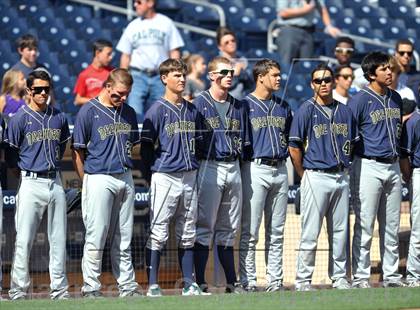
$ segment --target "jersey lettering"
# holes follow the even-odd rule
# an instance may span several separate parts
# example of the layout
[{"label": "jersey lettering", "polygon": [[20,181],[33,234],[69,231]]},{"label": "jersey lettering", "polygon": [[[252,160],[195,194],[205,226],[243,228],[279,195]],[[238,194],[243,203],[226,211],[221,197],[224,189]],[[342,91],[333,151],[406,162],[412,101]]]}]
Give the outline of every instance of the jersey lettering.
[{"label": "jersey lettering", "polygon": [[107,137],[112,136],[118,134],[128,134],[131,130],[131,125],[126,123],[116,122],[118,123],[103,125],[105,126],[98,127],[98,132],[100,135],[100,139],[104,141]]},{"label": "jersey lettering", "polygon": [[195,122],[189,121],[175,121],[177,122],[170,123],[164,126],[168,136],[171,137],[175,134],[180,133],[194,132],[195,130]]},{"label": "jersey lettering", "polygon": [[318,125],[314,125],[313,128],[315,135],[315,136],[317,139],[324,135],[327,135],[328,133],[328,125],[326,124],[316,124]]},{"label": "jersey lettering", "polygon": [[61,133],[61,129],[54,129],[46,128],[44,129],[30,132],[26,134],[28,145],[31,145],[37,142],[48,140],[59,141],[60,139]]},{"label": "jersey lettering", "polygon": [[240,121],[236,119],[232,118],[226,118],[227,129],[228,128],[234,131],[239,131],[240,129]]},{"label": "jersey lettering", "polygon": [[348,135],[348,125],[344,123],[336,123],[332,124],[332,130],[335,135],[341,135],[345,137],[349,136]]},{"label": "jersey lettering", "polygon": [[284,117],[274,116],[269,116],[265,117],[259,117],[251,118],[251,124],[254,130],[257,130],[262,128],[271,127],[280,128],[281,130],[285,130],[286,119]]},{"label": "jersey lettering", "polygon": [[208,129],[216,129],[220,128],[221,123],[220,122],[219,116],[215,116],[217,117],[210,117],[206,118],[206,122],[205,122]]},{"label": "jersey lettering", "polygon": [[371,119],[373,124],[376,124],[381,121],[386,119],[387,118],[393,118],[400,119],[401,117],[401,113],[399,108],[387,108],[385,109],[379,109],[371,112],[370,115]]}]

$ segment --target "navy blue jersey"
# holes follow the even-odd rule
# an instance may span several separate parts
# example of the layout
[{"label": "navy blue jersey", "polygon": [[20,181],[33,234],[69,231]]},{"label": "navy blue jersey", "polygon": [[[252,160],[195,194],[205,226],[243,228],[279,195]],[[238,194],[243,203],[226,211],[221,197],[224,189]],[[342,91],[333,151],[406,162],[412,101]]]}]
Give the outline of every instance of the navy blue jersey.
[{"label": "navy blue jersey", "polygon": [[287,102],[283,101],[279,98],[273,95],[271,99],[262,101],[251,94],[248,94],[243,101],[247,111],[249,119],[249,132],[251,147],[246,149],[250,151],[249,158],[253,159],[257,158],[286,159],[288,155],[288,142],[289,134],[292,118],[291,110]]},{"label": "navy blue jersey", "polygon": [[195,106],[184,99],[182,103],[179,107],[162,98],[156,101],[146,113],[141,134],[141,142],[157,144],[157,148],[154,153],[153,163],[150,169],[154,172],[165,172],[167,173],[181,171],[188,171],[197,169],[199,165],[196,156],[196,143],[200,143],[202,136],[201,130],[202,128],[200,116]]},{"label": "navy blue jersey", "polygon": [[9,121],[6,130],[5,141],[13,147],[17,149],[19,154],[18,165],[21,170],[36,172],[45,172],[53,170],[58,170],[60,167],[60,162],[65,151],[66,143],[70,137],[68,123],[65,115],[55,108],[48,106],[44,112],[38,112],[34,111],[28,106],[23,106]]},{"label": "navy blue jersey", "polygon": [[399,155],[400,149],[400,138],[402,129],[401,118],[401,113],[402,101],[400,95],[395,91],[388,89],[387,93],[383,98],[367,87],[365,87],[349,100],[348,105],[352,112],[358,124],[358,128],[360,136],[360,140],[355,146],[355,154],[359,156],[391,158]]},{"label": "navy blue jersey", "polygon": [[415,111],[411,117],[406,121],[403,130],[401,142],[401,149],[403,154],[410,156],[410,160],[412,167],[416,168],[420,168],[420,111]]},{"label": "navy blue jersey", "polygon": [[330,107],[332,108],[331,117],[324,111],[322,106],[315,102],[312,98],[302,104],[294,116],[291,127],[289,141],[290,146],[303,149],[303,167],[306,169],[325,169],[332,168],[340,164],[349,168],[351,156],[351,146],[358,138],[356,132],[356,123],[349,108],[345,105],[334,100]]},{"label": "navy blue jersey", "polygon": [[82,106],[77,115],[74,127],[72,147],[76,149],[85,149],[84,171],[89,174],[109,174],[122,173],[129,168],[133,168],[132,156],[131,155],[133,145],[139,144],[139,132],[136,114],[132,107],[125,104],[117,108],[112,108],[102,105],[97,98],[94,98]]},{"label": "navy blue jersey", "polygon": [[235,156],[242,156],[243,147],[250,145],[248,123],[248,118],[244,104],[233,97],[229,95],[228,96],[225,104],[229,104],[229,108],[226,115],[226,128],[223,123],[215,107],[214,100],[211,96],[208,90],[203,92],[193,101],[204,120],[205,127],[203,137],[202,149],[200,151],[201,158],[210,160],[219,159]]}]

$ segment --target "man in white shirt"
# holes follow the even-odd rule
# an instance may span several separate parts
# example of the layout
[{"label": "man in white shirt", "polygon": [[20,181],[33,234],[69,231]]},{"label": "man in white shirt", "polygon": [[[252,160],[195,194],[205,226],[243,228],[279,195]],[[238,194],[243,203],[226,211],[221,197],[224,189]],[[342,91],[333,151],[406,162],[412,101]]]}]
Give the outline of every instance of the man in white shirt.
[{"label": "man in white shirt", "polygon": [[348,64],[343,64],[345,65],[340,65],[335,68],[334,76],[335,80],[335,87],[333,91],[333,98],[341,103],[346,104],[349,98],[350,98],[349,91],[352,85],[354,77],[353,72],[353,68]]},{"label": "man in white shirt", "polygon": [[134,79],[134,83],[128,101],[129,105],[133,107],[138,115],[139,122],[143,120],[143,116],[149,105],[163,95],[164,91],[164,87],[160,80],[158,67],[161,63],[169,58],[180,59],[180,49],[184,44],[183,40],[171,19],[155,11],[157,0],[135,0],[134,5],[138,17],[128,24],[121,37],[116,49],[122,53],[120,61],[120,67],[129,69]]}]

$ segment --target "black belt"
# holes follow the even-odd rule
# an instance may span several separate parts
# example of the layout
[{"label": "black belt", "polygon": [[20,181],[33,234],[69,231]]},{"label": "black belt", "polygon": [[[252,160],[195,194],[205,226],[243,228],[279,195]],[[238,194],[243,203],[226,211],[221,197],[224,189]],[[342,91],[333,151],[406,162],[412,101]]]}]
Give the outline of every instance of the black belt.
[{"label": "black belt", "polygon": [[342,165],[338,165],[333,167],[322,169],[307,169],[313,171],[327,173],[336,173],[343,172],[345,169],[346,168]]},{"label": "black belt", "polygon": [[143,73],[150,77],[155,76],[159,74],[159,71],[154,69],[142,69],[134,67],[129,67],[129,68],[131,71],[135,71]]},{"label": "black belt", "polygon": [[252,161],[255,163],[259,165],[266,165],[270,166],[275,167],[279,165],[283,164],[284,160],[285,159],[279,159],[261,158],[256,158]]},{"label": "black belt", "polygon": [[398,159],[398,157],[380,157],[368,156],[362,155],[361,158],[363,158],[376,161],[382,163],[391,164],[395,163]]},{"label": "black belt", "polygon": [[237,160],[237,156],[235,155],[231,155],[229,156],[228,156],[216,158],[213,160],[220,162],[233,162]]},{"label": "black belt", "polygon": [[26,171],[22,171],[24,176],[28,177],[39,178],[44,178],[55,179],[57,175],[57,171],[53,170],[52,171],[38,172]]}]

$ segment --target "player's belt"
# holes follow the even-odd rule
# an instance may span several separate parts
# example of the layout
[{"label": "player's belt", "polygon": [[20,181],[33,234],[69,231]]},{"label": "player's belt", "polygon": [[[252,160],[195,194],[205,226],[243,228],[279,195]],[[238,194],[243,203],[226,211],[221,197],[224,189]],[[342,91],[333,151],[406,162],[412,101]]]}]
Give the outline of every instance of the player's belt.
[{"label": "player's belt", "polygon": [[22,171],[22,175],[27,177],[40,178],[44,178],[55,179],[57,175],[57,171],[53,170],[52,171],[38,172],[26,171]]},{"label": "player's belt", "polygon": [[259,165],[266,165],[274,167],[278,166],[283,164],[284,160],[283,159],[279,159],[261,158],[256,158],[252,161],[255,163]]},{"label": "player's belt", "polygon": [[346,168],[342,165],[338,165],[333,167],[322,169],[307,169],[310,170],[319,172],[328,173],[336,173],[343,172],[345,169]]},{"label": "player's belt", "polygon": [[231,155],[229,156],[228,156],[216,158],[213,160],[220,162],[232,162],[237,160],[237,156],[235,155]]},{"label": "player's belt", "polygon": [[149,76],[150,77],[155,76],[159,74],[158,70],[152,69],[142,69],[134,67],[131,67],[130,65],[129,70],[134,71],[140,72],[145,74]]},{"label": "player's belt", "polygon": [[398,159],[398,157],[381,157],[367,156],[363,155],[360,157],[367,159],[376,161],[382,163],[391,164],[395,163]]}]

